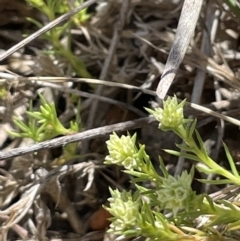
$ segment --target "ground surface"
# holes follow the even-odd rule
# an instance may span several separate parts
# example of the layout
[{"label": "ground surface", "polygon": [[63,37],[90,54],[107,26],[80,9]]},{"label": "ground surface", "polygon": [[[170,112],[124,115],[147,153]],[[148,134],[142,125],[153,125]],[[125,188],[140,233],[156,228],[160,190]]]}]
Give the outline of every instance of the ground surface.
[{"label": "ground surface", "polygon": [[[62,156],[62,145],[56,140],[56,147],[49,149],[50,144],[46,143],[45,148],[40,147],[37,152],[13,155],[1,160],[0,193],[0,220],[8,228],[1,234],[3,238],[10,227],[7,236],[9,240],[23,239],[46,240],[46,236],[50,240],[112,240],[116,238],[106,233],[109,214],[101,208],[102,204],[107,204],[108,186],[130,189],[129,178],[116,167],[106,167],[102,164],[107,153],[105,142],[109,136],[110,131],[106,129],[101,130],[107,135],[100,136],[94,129],[108,125],[123,122],[121,129],[128,130],[126,121],[148,116],[144,108],[154,106],[155,97],[154,93],[126,88],[125,84],[155,91],[169,53],[180,14],[182,1],[170,0],[131,0],[127,9],[123,1],[101,1],[100,7],[96,4],[90,8],[91,18],[82,24],[72,24],[69,33],[64,32],[60,38],[63,48],[70,48],[75,57],[83,62],[95,83],[80,80],[79,66],[74,66],[70,60],[57,52],[52,53],[53,43],[48,39],[39,37],[5,59],[0,64],[1,97],[0,102],[0,143],[1,151],[6,153],[15,148],[22,147],[27,152],[30,145],[35,144],[27,138],[12,138],[7,132],[17,128],[13,122],[14,115],[26,121],[26,113],[32,100],[34,110],[39,110],[39,92],[50,102],[54,102],[59,118],[65,127],[69,127],[70,121],[75,119],[77,111],[77,102],[81,96],[81,131],[93,130],[94,135],[90,139],[85,136],[78,143],[76,153],[80,155],[67,162]],[[239,19],[229,11],[224,4],[213,1],[206,1],[203,6],[193,40],[184,61],[168,94],[176,94],[178,98],[196,102],[220,113],[239,119],[239,75],[240,71],[239,58]],[[38,11],[20,0],[0,1],[0,54],[39,29],[34,24],[28,21],[26,17],[34,18],[46,25],[49,21]],[[239,144],[240,140],[239,127],[188,107],[185,115],[191,115],[198,119],[198,129],[205,142],[209,154],[223,166],[228,167],[221,143],[226,142],[236,162],[240,160]],[[170,173],[176,172],[177,158],[162,152],[163,148],[175,148],[175,143],[181,142],[172,134],[159,131],[154,123],[140,126],[130,133],[137,131],[139,142],[146,144],[147,150],[154,164],[158,169],[158,155],[161,155]],[[205,186],[195,181],[193,185],[196,191],[212,193],[222,188]],[[190,170],[191,165],[187,160],[181,168]],[[197,87],[201,83],[205,84],[203,90]],[[66,41],[71,34],[70,47]],[[39,82],[31,81],[33,77],[37,77]],[[196,173],[197,178],[201,177],[201,173]],[[114,125],[110,130],[115,131]]]}]

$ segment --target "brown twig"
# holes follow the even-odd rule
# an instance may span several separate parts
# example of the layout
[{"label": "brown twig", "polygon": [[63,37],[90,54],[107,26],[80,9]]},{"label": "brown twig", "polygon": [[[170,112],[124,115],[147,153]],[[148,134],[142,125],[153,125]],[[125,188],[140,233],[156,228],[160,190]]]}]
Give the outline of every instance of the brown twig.
[{"label": "brown twig", "polygon": [[55,148],[56,147],[63,146],[69,143],[85,140],[89,140],[100,136],[103,136],[110,133],[114,131],[121,131],[138,128],[155,120],[154,117],[147,117],[143,118],[138,118],[140,119],[125,122],[106,126],[85,131],[79,133],[57,138],[51,140],[28,146],[13,149],[9,151],[5,152],[0,152],[0,160],[8,159],[10,158],[45,149]]}]

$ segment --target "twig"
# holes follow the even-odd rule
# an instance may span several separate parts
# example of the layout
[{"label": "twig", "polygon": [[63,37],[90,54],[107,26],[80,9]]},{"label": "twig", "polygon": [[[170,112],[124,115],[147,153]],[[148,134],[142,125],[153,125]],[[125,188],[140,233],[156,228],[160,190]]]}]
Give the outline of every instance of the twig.
[{"label": "twig", "polygon": [[118,106],[120,106],[126,109],[135,113],[141,117],[143,117],[147,115],[142,111],[131,105],[123,102],[108,98],[108,97],[101,96],[94,94],[78,90],[74,89],[66,88],[68,87],[63,88],[62,85],[54,84],[55,83],[41,82],[37,82],[37,85],[48,87],[55,89],[59,89],[57,90],[62,91],[69,93],[72,93],[83,97],[90,98],[100,101],[112,104]]},{"label": "twig", "polygon": [[89,130],[74,134],[46,141],[36,144],[24,147],[16,148],[6,152],[0,152],[0,160],[8,159],[14,157],[21,155],[22,155],[45,149],[55,148],[56,147],[63,146],[69,143],[85,140],[89,140],[100,136],[103,136],[110,133],[114,131],[122,131],[131,129],[135,129],[140,127],[151,122],[155,121],[154,117],[147,117],[143,118],[138,118],[140,119],[125,122],[106,126]]},{"label": "twig", "polygon": [[15,52],[29,43],[43,34],[56,26],[61,23],[67,20],[74,15],[83,9],[90,6],[91,5],[97,1],[98,0],[89,0],[67,13],[54,20],[46,25],[42,28],[37,31],[23,40],[9,49],[1,55],[0,56],[0,61],[4,60],[6,58]]},{"label": "twig", "polygon": [[172,83],[172,82],[176,75],[178,69],[184,57],[194,31],[200,12],[203,0],[185,0],[183,6],[175,38],[169,55],[162,75],[156,91],[158,97],[162,100],[164,99]]},{"label": "twig", "polygon": [[[17,148],[4,152],[0,152],[0,160],[3,160],[22,155],[45,149],[55,148],[56,147],[63,146],[69,143],[85,140],[89,140],[94,138],[108,134],[114,131],[122,131],[139,128],[144,125],[155,121],[154,117],[150,116],[151,117],[138,118],[140,119],[120,123],[106,126],[85,131],[79,133],[58,138],[32,145],[24,147]],[[231,117],[223,115],[205,107],[198,105],[192,103],[186,102],[186,105],[191,107],[195,109],[224,120],[229,122],[235,125],[240,126],[240,121]]]}]

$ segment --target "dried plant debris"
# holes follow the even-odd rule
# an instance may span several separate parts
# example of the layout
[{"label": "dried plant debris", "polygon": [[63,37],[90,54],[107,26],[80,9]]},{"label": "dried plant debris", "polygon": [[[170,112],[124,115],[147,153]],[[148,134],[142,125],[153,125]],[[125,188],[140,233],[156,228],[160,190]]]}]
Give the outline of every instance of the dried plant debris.
[{"label": "dried plant debris", "polygon": [[[174,136],[166,135],[157,130],[157,125],[151,125],[144,107],[156,106],[156,90],[173,43],[183,4],[182,0],[109,0],[93,1],[87,11],[70,18],[36,39],[24,45],[24,40],[42,27],[52,22],[51,16],[33,5],[30,0],[23,1],[19,0],[10,1],[0,0],[0,57],[10,48],[23,41],[22,47],[0,62],[0,157],[5,153],[11,153],[0,161],[0,240],[113,240],[117,238],[107,233],[109,214],[102,212],[101,205],[106,203],[109,194],[108,187],[131,188],[129,177],[116,167],[106,167],[102,165],[106,154],[105,142],[109,133],[116,130],[125,131],[137,127],[139,142],[146,144],[147,150],[153,161],[154,166],[158,167],[158,155],[161,154],[169,171],[174,174],[179,168],[190,170],[190,165],[187,161],[180,167],[175,165],[177,160],[162,151],[163,148],[172,148],[179,139]],[[199,19],[182,63],[170,88],[168,95],[176,94],[178,98],[204,106],[208,111],[203,112],[188,108],[185,115],[194,115],[198,120],[198,127],[210,154],[219,159],[221,164],[226,166],[226,158],[222,155],[221,142],[226,140],[236,157],[236,163],[239,158],[237,147],[240,141],[239,127],[209,115],[212,110],[223,116],[239,119],[239,78],[240,74],[239,57],[239,17],[223,1],[203,1]],[[64,128],[71,129],[71,123],[76,123],[80,135],[74,144],[69,144],[76,133],[69,133],[65,136],[61,133],[54,137],[61,139],[47,140],[41,144],[23,136],[18,139],[9,134],[18,129],[14,123],[15,117],[24,123],[37,124],[30,117],[27,111],[34,112],[41,111],[41,94],[48,103],[54,103],[57,117]],[[74,1],[62,1],[61,9],[56,5],[55,19],[76,8]],[[216,192],[220,195],[232,193],[230,189],[210,188],[196,183],[196,191]],[[203,220],[197,220],[199,226]]]}]

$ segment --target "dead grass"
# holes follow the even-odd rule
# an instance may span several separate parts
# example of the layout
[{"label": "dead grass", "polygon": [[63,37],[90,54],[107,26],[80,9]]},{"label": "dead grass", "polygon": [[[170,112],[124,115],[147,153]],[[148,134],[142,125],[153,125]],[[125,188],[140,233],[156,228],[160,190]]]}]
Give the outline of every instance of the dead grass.
[{"label": "dead grass", "polygon": [[[163,133],[154,125],[132,122],[130,127],[128,121],[148,116],[143,107],[155,105],[155,91],[171,48],[181,9],[181,1],[168,0],[156,1],[132,0],[127,7],[123,1],[101,1],[101,8],[95,9],[90,21],[81,26],[73,26],[71,30],[72,38],[72,49],[75,55],[82,60],[93,77],[97,81],[92,82],[77,76],[69,61],[57,55],[47,55],[42,52],[51,49],[51,42],[39,38],[31,42],[2,61],[0,65],[0,92],[7,90],[0,102],[0,143],[1,149],[0,176],[0,200],[1,240],[63,240],[67,241],[78,240],[112,240],[116,238],[106,233],[108,223],[105,218],[109,216],[100,207],[108,198],[108,186],[117,187],[121,189],[129,188],[128,177],[116,167],[107,168],[102,165],[106,152],[105,141],[109,132],[116,130],[117,126],[106,127],[107,125],[123,122],[117,130],[125,130],[138,127],[139,141],[145,143],[153,161],[157,165],[157,156],[161,154],[171,174],[191,167],[187,161],[176,166],[176,159],[164,153],[161,148],[173,148],[178,139],[173,135]],[[239,77],[240,73],[239,56],[239,20],[228,11],[225,5],[210,1],[203,6],[194,37],[168,95],[176,94],[179,99],[187,98],[189,102],[200,104],[223,115],[239,119]],[[81,97],[81,114],[84,130],[92,130],[93,136],[80,138],[78,152],[82,157],[64,165],[51,165],[61,154],[61,146],[68,139],[56,139],[52,147],[50,142],[46,142],[37,149],[32,148],[34,143],[26,139],[12,139],[7,132],[15,128],[12,121],[16,115],[24,119],[31,99],[36,109],[39,105],[38,93],[42,93],[48,101],[54,102],[62,123],[67,126],[76,115],[76,104],[72,102],[71,94]],[[222,140],[227,143],[236,161],[240,160],[239,144],[240,140],[239,127],[192,108],[187,108],[186,114],[195,116],[198,120],[199,130],[212,157],[227,168],[226,159],[221,147]],[[42,18],[41,14],[30,8],[22,1],[0,1],[0,52],[2,53],[22,40],[24,34],[34,33],[37,29],[25,20],[26,16]],[[193,187],[199,192],[204,191],[210,193],[221,191],[223,187],[211,187],[195,182]],[[96,131],[98,127],[104,127],[100,131]],[[62,36],[63,43],[66,36]],[[217,177],[209,176],[209,179]],[[203,174],[197,173],[198,177]]]}]

